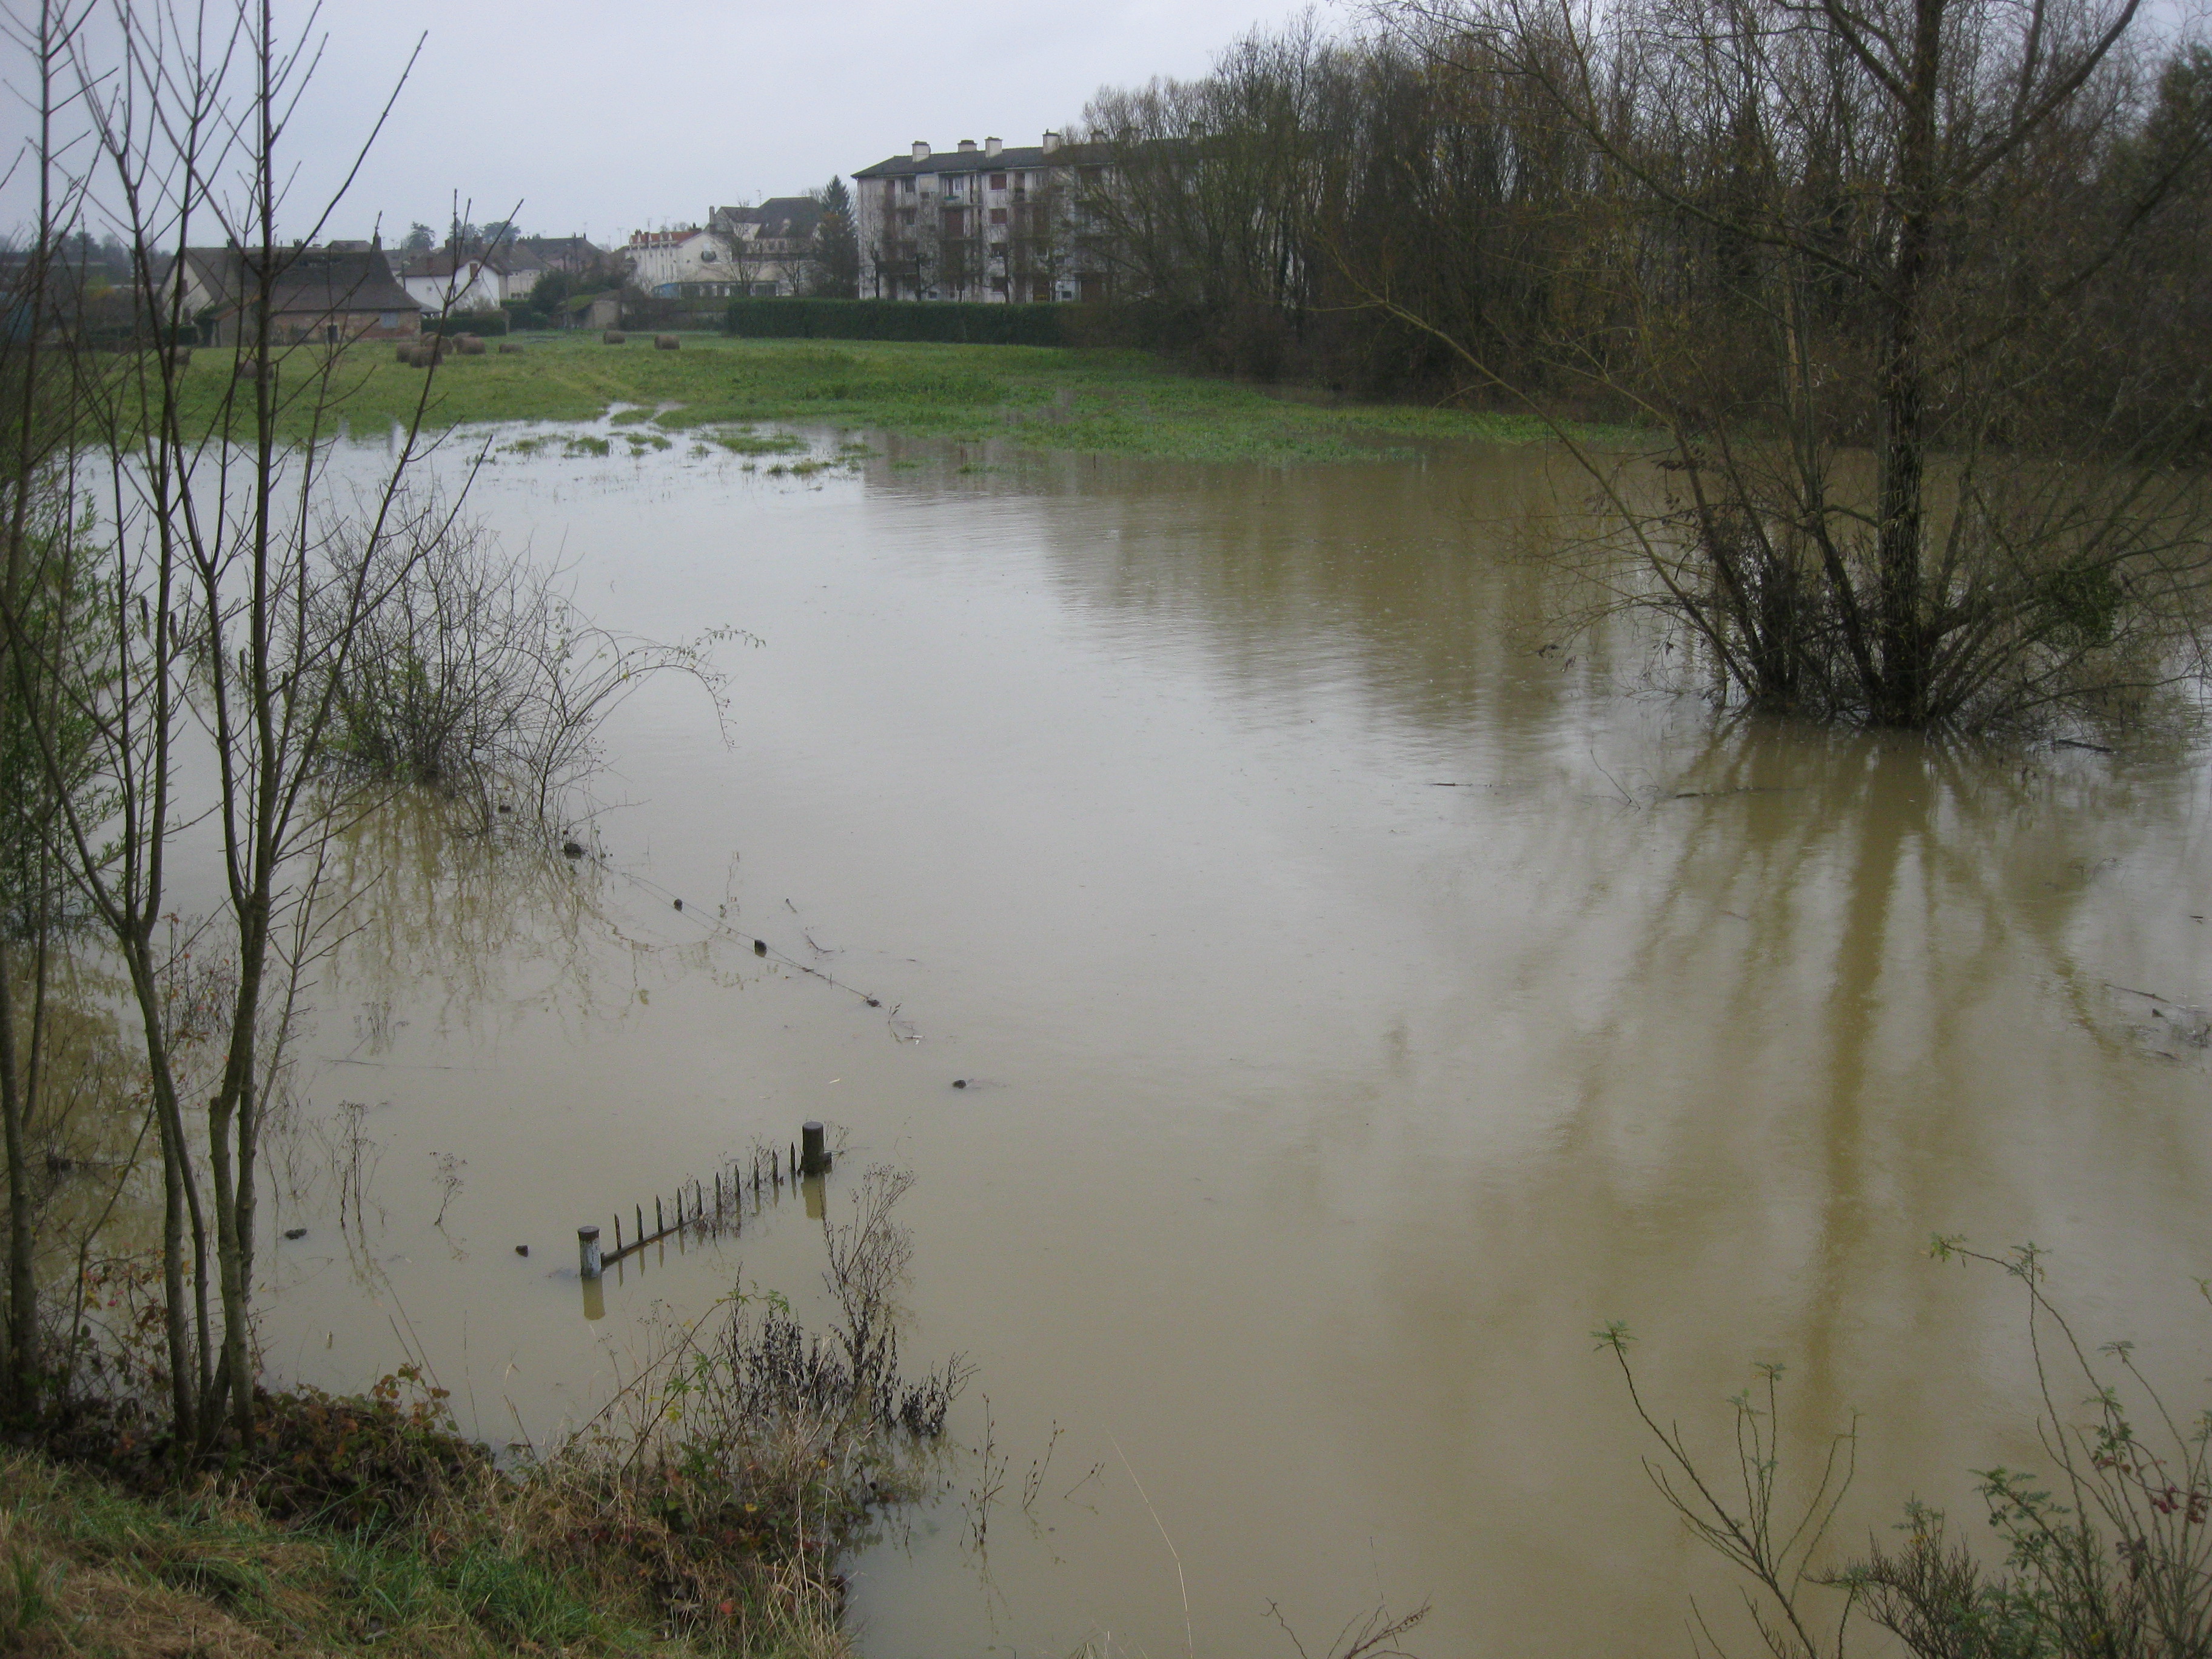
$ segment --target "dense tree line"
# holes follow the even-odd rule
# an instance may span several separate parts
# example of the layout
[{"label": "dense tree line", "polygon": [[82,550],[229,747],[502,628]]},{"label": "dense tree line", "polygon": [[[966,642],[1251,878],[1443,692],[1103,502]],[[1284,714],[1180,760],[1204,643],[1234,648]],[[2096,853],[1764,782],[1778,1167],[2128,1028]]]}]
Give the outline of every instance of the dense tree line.
[{"label": "dense tree line", "polygon": [[[1891,239],[1893,125],[1867,99],[1873,81],[1812,6],[1657,0],[1592,17],[1486,3],[1395,5],[1366,28],[1330,36],[1309,19],[1238,41],[1203,79],[1101,92],[1085,112],[1091,136],[1112,146],[1114,183],[1082,204],[1085,243],[1161,337],[1224,369],[1321,380],[1356,393],[1443,392],[1493,382],[1595,397],[1624,410],[1659,313],[1692,319],[1707,345],[1717,318],[1741,325],[1773,246],[1832,267],[1807,295],[1840,333],[1850,325],[1849,269]],[[2116,400],[2148,408],[2193,389],[2212,337],[2212,183],[2204,149],[2212,104],[2212,51],[2193,42],[2135,40],[2126,30],[2075,93],[1987,166],[1966,155],[1938,212],[1958,323],[2020,323],[2039,310],[2066,404],[2099,420]],[[1961,101],[1992,94],[1987,6],[1945,8],[1960,58],[1941,96],[1963,126],[1977,124]],[[2087,21],[2046,8],[2045,55],[2063,57]]]},{"label": "dense tree line", "polygon": [[1631,0],[1602,8],[1497,0],[1389,0],[1364,29],[1331,38],[1309,22],[1239,42],[1204,80],[1101,94],[1088,117],[1115,155],[1115,184],[1085,204],[1093,255],[1115,267],[1132,328],[1224,369],[1315,379],[1355,395],[1455,395],[1630,421],[1660,437],[1671,483],[1631,479],[1585,451],[1618,537],[1644,560],[1648,599],[1688,625],[1727,692],[1766,705],[1921,726],[2142,693],[2184,672],[2204,548],[2196,491],[2160,469],[2203,459],[2212,288],[2206,269],[2212,53],[2146,31],[2134,0]]}]

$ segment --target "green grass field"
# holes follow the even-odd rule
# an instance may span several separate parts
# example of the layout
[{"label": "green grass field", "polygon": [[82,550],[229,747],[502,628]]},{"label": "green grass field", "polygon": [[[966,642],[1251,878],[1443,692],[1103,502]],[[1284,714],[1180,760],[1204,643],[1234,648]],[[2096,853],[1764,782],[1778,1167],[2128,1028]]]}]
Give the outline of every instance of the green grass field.
[{"label": "green grass field", "polygon": [[[1401,405],[1337,404],[1295,400],[1233,381],[1182,374],[1138,352],[906,343],[757,341],[686,334],[678,352],[655,350],[648,336],[610,347],[595,336],[522,337],[522,354],[450,357],[430,375],[426,422],[434,428],[515,420],[592,421],[617,404],[644,404],[653,424],[668,430],[729,422],[788,422],[952,440],[1010,439],[1025,447],[1204,462],[1317,463],[1402,457],[1415,447],[1446,441],[1528,442],[1547,435],[1535,418]],[[345,355],[331,375],[326,431],[341,414],[356,433],[410,419],[425,391],[425,371],[398,363],[390,347],[360,346]],[[297,436],[308,427],[318,361],[303,347],[287,361],[279,380],[287,433]],[[185,381],[195,412],[211,418],[232,383],[228,350],[198,351]]]}]

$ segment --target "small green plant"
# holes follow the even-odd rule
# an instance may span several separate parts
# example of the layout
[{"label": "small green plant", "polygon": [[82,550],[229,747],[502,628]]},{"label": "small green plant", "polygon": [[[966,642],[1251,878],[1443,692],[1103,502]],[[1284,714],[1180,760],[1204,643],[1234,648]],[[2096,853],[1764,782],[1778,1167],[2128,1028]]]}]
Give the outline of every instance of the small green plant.
[{"label": "small green plant", "polygon": [[0,1607],[0,1641],[11,1652],[51,1623],[55,1610],[52,1590],[59,1569],[49,1573],[29,1550],[17,1547],[10,1549],[5,1583],[6,1601]]}]

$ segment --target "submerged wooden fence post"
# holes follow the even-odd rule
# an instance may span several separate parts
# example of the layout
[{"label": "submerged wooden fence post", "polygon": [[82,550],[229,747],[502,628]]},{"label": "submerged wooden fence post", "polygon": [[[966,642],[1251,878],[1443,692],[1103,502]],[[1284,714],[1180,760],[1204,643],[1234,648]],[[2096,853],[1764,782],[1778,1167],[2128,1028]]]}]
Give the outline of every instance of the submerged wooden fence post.
[{"label": "submerged wooden fence post", "polygon": [[580,1257],[580,1277],[586,1280],[598,1279],[603,1271],[599,1241],[599,1229],[595,1225],[587,1224],[578,1227],[578,1237]]},{"label": "submerged wooden fence post", "polygon": [[807,1121],[802,1127],[802,1152],[799,1171],[805,1175],[817,1175],[825,1171],[830,1165],[824,1143],[824,1127],[820,1121]]}]

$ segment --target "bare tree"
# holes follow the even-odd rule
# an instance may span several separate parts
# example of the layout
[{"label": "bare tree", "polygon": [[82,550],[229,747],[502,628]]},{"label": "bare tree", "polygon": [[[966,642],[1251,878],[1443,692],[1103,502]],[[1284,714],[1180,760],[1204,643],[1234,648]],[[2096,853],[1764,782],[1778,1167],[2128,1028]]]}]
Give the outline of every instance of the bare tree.
[{"label": "bare tree", "polygon": [[759,221],[753,208],[717,208],[709,216],[709,231],[714,252],[732,295],[750,295],[766,261],[758,242]]},{"label": "bare tree", "polygon": [[[390,592],[391,561],[332,558],[335,545],[430,544],[449,508],[414,496],[408,482],[426,453],[416,416],[382,477],[357,496],[333,491],[328,428],[350,343],[340,313],[300,344],[283,342],[277,315],[293,252],[280,222],[319,233],[328,213],[285,201],[287,130],[313,77],[316,43],[280,34],[267,0],[181,11],[125,2],[97,45],[81,31],[68,40],[70,100],[83,125],[70,134],[45,130],[29,158],[49,196],[87,202],[118,234],[138,275],[133,335],[151,349],[69,357],[69,394],[84,410],[67,455],[14,471],[17,499],[40,484],[57,493],[57,538],[15,537],[15,552],[38,564],[0,597],[10,684],[57,811],[54,842],[122,960],[143,1041],[163,1170],[162,1279],[167,1376],[179,1455],[210,1443],[222,1425],[251,1436],[256,1364],[250,1346],[256,1163],[274,1043],[271,971],[279,934],[310,900],[302,863],[323,830],[317,807],[337,691],[367,620]],[[168,854],[198,809],[180,800],[179,767],[194,744],[205,743],[218,785],[209,822],[222,843],[225,954],[235,967],[221,1021],[222,1062],[197,1124],[185,1109],[159,930],[172,905]],[[238,346],[212,397],[179,351],[185,284],[161,282],[198,240],[234,248]],[[41,633],[33,593],[97,593],[88,628]],[[79,16],[50,0],[15,23],[20,38],[50,40]],[[43,671],[54,696],[24,697]]]},{"label": "bare tree", "polygon": [[[1550,341],[1553,368],[1626,403],[1663,438],[1670,483],[1655,495],[1607,456],[1578,447],[1654,584],[1643,596],[1688,623],[1728,685],[1760,703],[1912,727],[2003,716],[2142,690],[2199,665],[2185,619],[2205,570],[2199,503],[2164,465],[2203,440],[2202,391],[2160,410],[2126,398],[2072,432],[2053,419],[2045,388],[2094,343],[2075,306],[2203,161],[2202,127],[2113,196],[2106,159],[2139,127],[2142,79],[2127,40],[2138,0],[2060,0],[2021,10],[1953,0],[1894,0],[1856,9],[1840,0],[1644,0],[1603,12],[1504,1],[1447,7],[1413,0],[1392,11],[1439,70],[1523,85],[1554,115],[1586,155],[1584,313]],[[1517,391],[1482,349],[1437,329],[1479,378]],[[1372,281],[1365,297],[1404,322],[1436,325]],[[1856,442],[1871,444],[1871,468],[1855,473]]]}]

